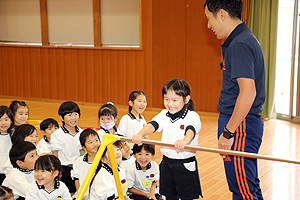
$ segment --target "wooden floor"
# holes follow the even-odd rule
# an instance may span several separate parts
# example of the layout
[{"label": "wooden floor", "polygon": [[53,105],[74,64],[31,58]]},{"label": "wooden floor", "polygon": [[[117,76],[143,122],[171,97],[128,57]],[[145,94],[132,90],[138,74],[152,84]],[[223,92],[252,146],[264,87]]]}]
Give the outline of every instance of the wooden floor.
[{"label": "wooden floor", "polygon": [[[293,200],[300,199],[300,166],[295,164],[291,164],[272,161],[258,160],[259,170],[259,175],[261,182],[261,186],[265,200]],[[270,120],[265,122],[265,129],[262,146],[259,153],[278,157],[291,158],[300,158],[300,125],[280,120]],[[228,190],[221,157],[217,154],[197,151],[197,157],[202,187],[205,200],[226,200],[231,199],[231,194]],[[48,117],[52,117],[60,122],[57,112],[58,108],[62,101],[39,101],[27,99],[17,99],[20,100],[25,100],[29,108],[29,116],[30,120],[42,120]],[[218,115],[215,113],[208,113],[198,112],[201,118],[202,126],[199,139],[199,146],[211,147],[216,148],[217,144],[216,134],[217,128],[217,121]],[[97,114],[101,104],[81,103],[77,102],[81,110],[81,117],[78,125],[82,127],[98,127],[98,123]],[[151,108],[147,108],[143,114],[148,122],[155,115],[162,109]],[[0,96],[0,105],[9,105],[11,101],[15,99]],[[117,106],[120,118],[127,113],[128,106]],[[160,140],[161,133],[154,133],[150,135],[150,139],[155,139]],[[155,161],[159,162],[161,156],[158,145],[156,151]]]}]

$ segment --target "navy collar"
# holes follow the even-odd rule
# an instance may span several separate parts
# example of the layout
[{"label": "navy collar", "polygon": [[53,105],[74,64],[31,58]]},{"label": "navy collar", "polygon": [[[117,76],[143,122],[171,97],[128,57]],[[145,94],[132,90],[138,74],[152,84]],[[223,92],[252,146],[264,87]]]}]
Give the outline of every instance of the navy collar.
[{"label": "navy collar", "polygon": [[133,153],[132,152],[128,158],[122,157],[123,162],[124,161],[128,160],[132,157]]},{"label": "navy collar", "polygon": [[43,138],[46,142],[50,144],[50,143],[46,136],[43,137]]},{"label": "navy collar", "polygon": [[[141,166],[140,165],[137,161],[135,161],[136,169],[138,170],[142,170]],[[150,161],[146,167],[146,171],[147,170],[151,168],[151,163]]]},{"label": "navy collar", "polygon": [[[112,175],[113,175],[113,172],[111,167],[110,167],[105,163],[101,162],[101,169],[103,167],[105,169]],[[119,169],[118,170],[119,172]]]},{"label": "navy collar", "polygon": [[174,114],[172,114],[169,112],[166,113],[167,116],[170,117],[171,122],[173,123],[179,119],[181,118],[184,119],[188,112],[188,110],[185,105],[180,111]]},{"label": "navy collar", "polygon": [[36,183],[39,190],[43,189],[44,190],[49,194],[56,189],[59,189],[60,183],[58,179],[56,178],[55,177],[54,189],[51,191],[47,191],[44,186],[45,185],[40,185],[42,186],[38,185],[37,181]]},{"label": "navy collar", "polygon": [[76,133],[74,135],[69,132],[65,127],[63,124],[61,127],[64,133],[74,136],[79,132],[79,129],[76,125],[75,128]]},{"label": "navy collar", "polygon": [[29,170],[29,171],[25,169],[23,169],[18,166],[16,168],[20,171],[26,174],[30,174],[33,170]]},{"label": "navy collar", "polygon": [[92,163],[88,161],[88,153],[86,153],[83,157],[83,161],[89,164],[93,164]]},{"label": "navy collar", "polygon": [[[105,131],[105,133],[109,134],[113,134],[111,133],[106,129],[105,129],[102,127],[100,127],[101,129]],[[117,129],[115,125],[113,128],[116,133],[117,133]]]},{"label": "navy collar", "polygon": [[245,22],[244,22],[240,24],[231,32],[231,33],[227,38],[223,44],[222,46],[228,47],[233,39],[241,32],[247,28],[247,26]]},{"label": "navy collar", "polygon": [[[137,118],[130,112],[127,113],[127,115],[133,120]],[[139,118],[142,119],[143,119],[143,116],[139,114]]]}]

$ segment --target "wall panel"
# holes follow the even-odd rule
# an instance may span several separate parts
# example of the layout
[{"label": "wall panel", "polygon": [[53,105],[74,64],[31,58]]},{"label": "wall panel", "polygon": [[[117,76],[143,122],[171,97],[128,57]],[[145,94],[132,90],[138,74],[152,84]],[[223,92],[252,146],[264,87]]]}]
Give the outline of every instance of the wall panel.
[{"label": "wall panel", "polygon": [[153,96],[155,97],[153,100],[153,107],[163,107],[163,104],[161,92],[162,88],[167,81],[173,78],[185,78],[185,36],[186,4],[186,0],[177,1],[171,0],[152,0],[152,28],[153,48],[152,52],[153,58]]},{"label": "wall panel", "polygon": [[221,60],[221,49],[220,44],[211,31],[206,28],[206,21],[202,7],[204,0],[199,1],[193,0],[176,1],[168,0],[163,1],[154,0],[150,1],[142,1],[142,50],[117,50],[80,48],[11,46],[0,45],[0,95],[48,99],[71,100],[86,102],[103,103],[110,101],[122,105],[128,105],[128,94],[134,90],[143,90],[147,95],[148,107],[163,107],[161,92],[163,86],[170,78],[180,78],[185,79],[192,85],[192,97],[195,101],[197,110],[215,112],[221,81],[221,73],[218,67]]}]

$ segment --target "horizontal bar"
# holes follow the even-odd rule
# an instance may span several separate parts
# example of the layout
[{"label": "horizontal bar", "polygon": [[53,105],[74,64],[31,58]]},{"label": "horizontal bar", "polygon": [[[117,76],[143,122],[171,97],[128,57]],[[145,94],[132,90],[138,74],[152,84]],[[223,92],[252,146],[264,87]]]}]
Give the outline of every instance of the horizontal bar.
[{"label": "horizontal bar", "polygon": [[[207,152],[223,154],[228,155],[233,155],[245,157],[262,159],[266,160],[277,161],[283,162],[296,164],[300,164],[300,160],[299,159],[283,158],[276,157],[268,155],[259,154],[253,153],[244,152],[229,150],[220,149],[207,147],[195,146],[191,145],[187,145],[186,144],[185,149],[192,150],[204,151]],[[174,147],[174,143],[163,142],[161,141],[151,140],[143,139],[142,142],[143,143],[158,145],[163,146]],[[132,139],[129,137],[127,137],[119,136],[120,140],[130,141],[131,143]]]}]

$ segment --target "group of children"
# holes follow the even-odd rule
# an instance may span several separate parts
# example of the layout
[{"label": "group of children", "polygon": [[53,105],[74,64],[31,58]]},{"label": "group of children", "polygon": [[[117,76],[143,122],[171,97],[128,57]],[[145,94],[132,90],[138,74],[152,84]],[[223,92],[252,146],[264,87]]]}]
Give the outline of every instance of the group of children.
[{"label": "group of children", "polygon": [[[120,140],[116,141],[113,145],[114,156],[118,166],[120,181],[125,199],[145,200],[150,199],[162,199],[163,195],[169,200],[181,198],[185,200],[198,198],[202,195],[195,152],[183,151],[186,144],[198,145],[198,134],[201,128],[200,116],[194,111],[194,104],[190,97],[190,87],[186,81],[179,79],[172,79],[163,87],[162,94],[164,101],[165,109],[157,115],[147,124],[141,113],[146,109],[147,103],[146,93],[139,91],[134,91],[129,96],[129,112],[121,118],[118,128],[116,124],[118,117],[117,108],[109,102],[101,106],[98,113],[100,128],[97,132],[89,128],[84,130],[77,126],[81,114],[79,106],[74,101],[67,101],[61,104],[58,110],[58,114],[62,122],[62,126],[60,128],[56,120],[49,118],[40,123],[40,129],[44,136],[39,142],[37,132],[34,126],[25,123],[28,118],[28,107],[24,101],[13,101],[9,108],[5,106],[0,106],[0,145],[1,150],[0,161],[0,176],[2,185],[0,190],[11,192],[11,188],[16,199],[70,199],[75,198],[87,174],[99,148],[105,134],[114,134],[123,136],[132,137],[132,143]],[[101,199],[105,200],[118,199],[118,194],[108,153],[105,149],[89,187],[84,195],[83,199]],[[160,166],[155,162],[151,160],[155,154],[155,146],[148,144],[142,144],[142,139],[151,133],[162,130],[162,141],[174,142],[176,149],[160,148],[163,156]],[[159,192],[157,185],[159,179]]]}]

